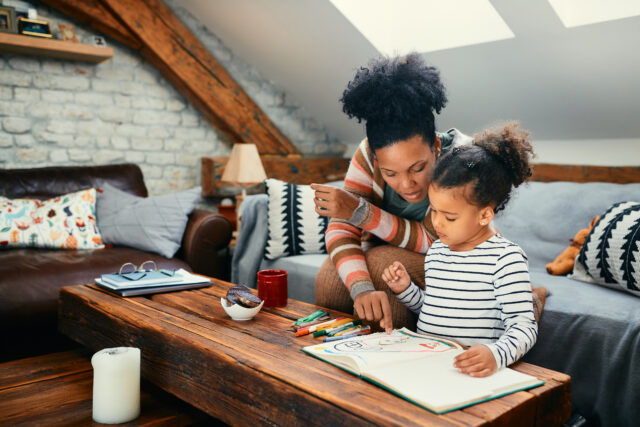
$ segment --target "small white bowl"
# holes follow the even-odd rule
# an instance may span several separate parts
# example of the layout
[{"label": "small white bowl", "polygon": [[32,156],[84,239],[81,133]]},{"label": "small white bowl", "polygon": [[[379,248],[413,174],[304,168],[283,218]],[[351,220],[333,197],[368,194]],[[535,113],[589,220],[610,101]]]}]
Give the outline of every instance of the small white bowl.
[{"label": "small white bowl", "polygon": [[225,297],[221,297],[221,304],[226,313],[234,320],[239,321],[244,321],[252,319],[261,309],[265,301],[262,301],[258,306],[251,308],[247,308],[240,305],[239,304],[227,305],[227,301]]}]

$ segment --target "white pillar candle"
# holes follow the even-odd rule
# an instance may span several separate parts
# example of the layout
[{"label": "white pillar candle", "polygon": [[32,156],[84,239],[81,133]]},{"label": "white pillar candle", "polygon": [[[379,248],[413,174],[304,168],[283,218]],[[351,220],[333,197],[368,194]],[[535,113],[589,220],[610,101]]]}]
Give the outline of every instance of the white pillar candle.
[{"label": "white pillar candle", "polygon": [[131,347],[117,347],[104,349],[94,354],[91,360],[94,371],[93,394],[93,420],[100,423],[109,424],[116,424],[130,421],[138,417],[140,413],[140,349]]}]

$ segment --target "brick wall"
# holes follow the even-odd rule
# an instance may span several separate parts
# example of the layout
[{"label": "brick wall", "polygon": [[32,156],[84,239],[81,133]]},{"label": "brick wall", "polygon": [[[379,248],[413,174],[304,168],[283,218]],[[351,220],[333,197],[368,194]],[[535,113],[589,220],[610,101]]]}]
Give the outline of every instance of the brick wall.
[{"label": "brick wall", "polygon": [[[7,168],[65,165],[105,164],[131,162],[141,165],[150,194],[159,194],[192,187],[200,182],[200,156],[227,156],[230,149],[202,116],[150,65],[135,52],[107,38],[107,44],[114,48],[115,54],[111,60],[95,65],[42,58],[2,54],[0,58],[0,167]],[[327,133],[325,127],[310,117],[281,90],[262,78],[259,72],[224,46],[222,42],[179,5],[179,1],[166,0],[178,18],[192,31],[279,128],[306,155],[341,155],[345,147]],[[39,15],[51,21],[55,30],[59,23],[74,25],[81,42],[91,43],[92,36],[100,33],[70,20],[56,11],[32,1],[38,8]]]}]

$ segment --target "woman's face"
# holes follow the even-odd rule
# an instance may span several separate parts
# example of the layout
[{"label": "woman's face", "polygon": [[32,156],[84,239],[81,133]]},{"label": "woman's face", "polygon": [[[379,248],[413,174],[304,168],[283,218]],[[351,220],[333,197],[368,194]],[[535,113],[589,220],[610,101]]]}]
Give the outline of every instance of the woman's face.
[{"label": "woman's face", "polygon": [[429,179],[430,173],[435,164],[435,160],[440,152],[440,143],[437,139],[432,149],[422,136],[417,135],[408,139],[400,141],[386,147],[374,151],[384,180],[390,187],[409,203],[417,203],[423,201],[428,195]]}]

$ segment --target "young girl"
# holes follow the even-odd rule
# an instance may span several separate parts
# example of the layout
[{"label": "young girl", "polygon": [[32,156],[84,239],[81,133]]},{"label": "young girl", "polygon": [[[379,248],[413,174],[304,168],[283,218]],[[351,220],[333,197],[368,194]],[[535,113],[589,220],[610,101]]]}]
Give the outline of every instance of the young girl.
[{"label": "young girl", "polygon": [[537,336],[537,325],[534,318],[531,288],[526,256],[520,247],[494,232],[490,225],[496,213],[504,208],[510,197],[512,188],[521,185],[531,174],[530,159],[533,153],[527,134],[512,123],[496,131],[487,131],[475,137],[472,144],[455,148],[441,157],[434,169],[428,193],[433,224],[439,239],[433,243],[425,258],[425,291],[412,282],[404,266],[399,262],[395,262],[384,270],[383,278],[399,300],[419,316],[417,332],[451,338],[471,347],[455,359],[454,366],[461,372],[477,377],[487,376],[521,358],[535,343]]}]

